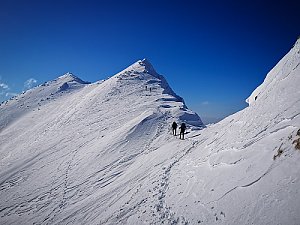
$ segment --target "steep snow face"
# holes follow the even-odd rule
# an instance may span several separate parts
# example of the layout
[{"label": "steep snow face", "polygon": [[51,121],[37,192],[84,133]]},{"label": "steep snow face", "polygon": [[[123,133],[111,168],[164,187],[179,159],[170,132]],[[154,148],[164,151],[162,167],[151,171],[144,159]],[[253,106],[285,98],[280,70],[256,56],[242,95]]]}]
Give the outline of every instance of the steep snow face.
[{"label": "steep snow face", "polygon": [[[124,70],[114,76],[111,82],[114,80],[123,81],[122,83],[128,87],[128,89],[134,89],[145,91],[151,93],[151,96],[155,96],[154,100],[158,102],[159,107],[168,109],[167,111],[173,112],[171,116],[175,119],[179,119],[180,122],[184,122],[193,126],[191,128],[203,127],[204,126],[199,116],[195,113],[189,110],[186,106],[183,99],[180,96],[176,95],[167,82],[165,78],[157,73],[151,64],[147,59],[143,59],[138,61]],[[127,88],[122,88],[125,90]]]},{"label": "steep snow face", "polygon": [[289,76],[293,76],[294,71],[298,70],[299,68],[298,69],[300,62],[300,39],[298,39],[294,46],[290,51],[290,52],[283,57],[278,63],[267,75],[264,81],[259,87],[255,89],[248,99],[246,101],[249,105],[253,104],[256,100],[259,101],[262,99],[262,101],[266,101],[266,99],[269,95],[269,92],[275,89],[282,89],[277,85],[285,85],[285,83],[280,81],[288,78]]},{"label": "steep snow face", "polygon": [[[67,74],[24,93],[9,101],[1,106],[0,157],[0,224],[66,224],[72,222],[76,224],[98,224],[119,222],[123,223],[128,215],[123,214],[122,210],[139,185],[139,181],[149,176],[153,171],[153,166],[161,164],[165,160],[178,152],[175,148],[173,153],[167,151],[157,154],[160,147],[172,139],[170,132],[170,125],[174,120],[187,123],[189,133],[193,130],[201,129],[202,123],[198,115],[187,109],[180,97],[176,96],[163,77],[157,74],[149,62],[142,60],[107,80],[91,84],[82,81],[71,74]],[[140,165],[141,169],[132,167],[135,161]],[[155,170],[161,168],[156,166]]]},{"label": "steep snow face", "polygon": [[[128,76],[130,73],[132,77],[133,76],[139,77],[139,79],[147,80],[145,81],[147,82],[143,84],[150,87],[149,88],[152,86],[158,86],[163,89],[163,94],[168,94],[177,99],[174,100],[180,101],[184,103],[183,99],[177,95],[175,93],[168,84],[165,78],[157,73],[154,68],[151,64],[147,59],[143,59],[138,61],[115,76]],[[186,108],[185,104],[183,106]]]}]

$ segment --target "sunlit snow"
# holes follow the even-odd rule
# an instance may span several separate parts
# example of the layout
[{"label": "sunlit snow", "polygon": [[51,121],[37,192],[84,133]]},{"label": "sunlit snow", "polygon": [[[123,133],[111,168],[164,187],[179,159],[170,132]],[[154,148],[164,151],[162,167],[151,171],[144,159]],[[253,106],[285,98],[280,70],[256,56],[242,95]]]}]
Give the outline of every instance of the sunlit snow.
[{"label": "sunlit snow", "polygon": [[[300,150],[295,147],[295,140],[299,139],[297,132],[300,128],[300,47],[299,40],[288,54],[270,71],[265,80],[248,98],[249,107],[213,125],[206,128],[198,115],[187,108],[182,98],[176,95],[162,76],[158,74],[147,60],[140,60],[109,79],[90,84],[69,73],[30,90],[2,104],[0,110],[0,224],[226,224],[230,225],[255,224],[300,224]],[[188,127],[185,141],[172,135],[171,127],[172,121],[185,122]]]}]

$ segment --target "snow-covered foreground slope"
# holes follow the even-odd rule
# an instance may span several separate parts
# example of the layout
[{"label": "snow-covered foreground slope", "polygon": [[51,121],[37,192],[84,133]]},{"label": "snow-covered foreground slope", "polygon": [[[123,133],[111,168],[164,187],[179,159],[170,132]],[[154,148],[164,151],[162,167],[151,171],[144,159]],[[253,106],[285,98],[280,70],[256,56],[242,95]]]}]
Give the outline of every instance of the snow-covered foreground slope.
[{"label": "snow-covered foreground slope", "polygon": [[[30,91],[35,94],[22,95],[0,107],[1,119],[0,144],[0,224],[7,224],[229,224],[265,224],[300,225],[300,151],[295,146],[295,140],[300,139],[300,98],[300,40],[267,76],[266,80],[253,93],[248,99],[250,106],[214,125],[204,129],[196,129],[202,125],[200,118],[186,108],[182,99],[173,92],[163,77],[157,74],[149,62],[145,60],[139,61],[120,73],[107,80],[92,84],[85,84],[69,74],[59,78],[48,86],[41,86]],[[171,135],[170,124],[179,119],[188,123],[189,127],[186,140],[182,141]],[[28,106],[26,110],[18,109],[24,101]],[[73,84],[63,85],[69,82]]]}]

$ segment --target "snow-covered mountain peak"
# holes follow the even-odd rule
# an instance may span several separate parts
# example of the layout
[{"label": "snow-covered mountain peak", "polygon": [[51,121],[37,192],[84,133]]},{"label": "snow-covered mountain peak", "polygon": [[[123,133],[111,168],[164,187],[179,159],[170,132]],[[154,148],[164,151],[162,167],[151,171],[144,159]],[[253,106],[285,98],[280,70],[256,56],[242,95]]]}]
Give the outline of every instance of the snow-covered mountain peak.
[{"label": "snow-covered mountain peak", "polygon": [[167,111],[172,111],[172,117],[177,120],[184,121],[188,124],[198,127],[202,127],[204,126],[199,116],[195,113],[188,109],[183,99],[175,93],[169,85],[166,79],[162,75],[158,74],[152,65],[147,59],[142,59],[144,60],[139,60],[109,79],[104,82],[103,85],[99,86],[99,92],[101,88],[101,90],[106,92],[110,95],[115,95],[117,94],[119,99],[121,95],[127,98],[138,97],[142,98],[145,97],[144,101],[155,102],[156,107],[168,109]]},{"label": "snow-covered mountain peak", "polygon": [[162,75],[158,74],[152,65],[147,59],[142,59],[144,60],[139,60],[134,63],[111,78],[114,78],[120,81],[121,80],[128,82],[131,81],[130,84],[134,83],[138,83],[145,88],[154,89],[158,90],[158,89],[162,90],[163,95],[164,94],[169,94],[173,96],[179,100],[179,101],[183,101],[183,99],[175,94],[175,93],[168,84],[166,80]]},{"label": "snow-covered mountain peak", "polygon": [[147,74],[152,76],[152,77],[160,79],[161,77],[162,76],[158,74],[148,59],[143,59],[137,61],[122,71],[115,76],[119,76],[132,74],[130,75],[136,77],[139,75],[139,78],[141,79],[145,79],[148,78],[143,75]]},{"label": "snow-covered mountain peak", "polygon": [[143,67],[146,72],[154,76],[157,76],[158,75],[156,71],[150,62],[150,61],[145,58],[143,60],[139,60],[137,63],[142,67]]},{"label": "snow-covered mountain peak", "polygon": [[72,82],[72,81],[76,82],[80,84],[88,84],[91,82],[87,82],[82,80],[78,77],[73,74],[74,73],[68,72],[67,73],[61,76],[60,76],[56,79],[55,80],[55,81],[64,82]]}]

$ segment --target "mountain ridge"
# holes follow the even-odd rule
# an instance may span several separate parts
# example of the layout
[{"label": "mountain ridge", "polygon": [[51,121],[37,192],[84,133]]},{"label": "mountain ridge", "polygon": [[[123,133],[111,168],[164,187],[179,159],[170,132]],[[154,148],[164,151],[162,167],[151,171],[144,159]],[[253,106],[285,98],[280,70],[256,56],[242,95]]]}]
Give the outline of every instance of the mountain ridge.
[{"label": "mountain ridge", "polygon": [[[86,84],[59,92],[45,104],[31,108],[0,131],[0,200],[0,222],[6,224],[105,224],[222,224],[238,225],[259,224],[286,224],[297,225],[300,220],[299,211],[300,194],[299,163],[300,155],[295,143],[300,137],[300,102],[299,97],[300,67],[296,66],[300,61],[299,53],[293,48],[269,74],[269,78],[255,91],[250,95],[250,106],[224,119],[218,123],[203,129],[200,117],[186,108],[184,102],[175,97],[160,79],[149,72],[142,63],[136,62],[135,70],[129,67],[106,81],[90,84]],[[174,120],[188,124],[185,140],[181,140],[171,132],[170,125]],[[57,91],[63,81],[51,89]],[[18,99],[8,103],[19,105]],[[4,115],[12,115],[9,110]]]}]

